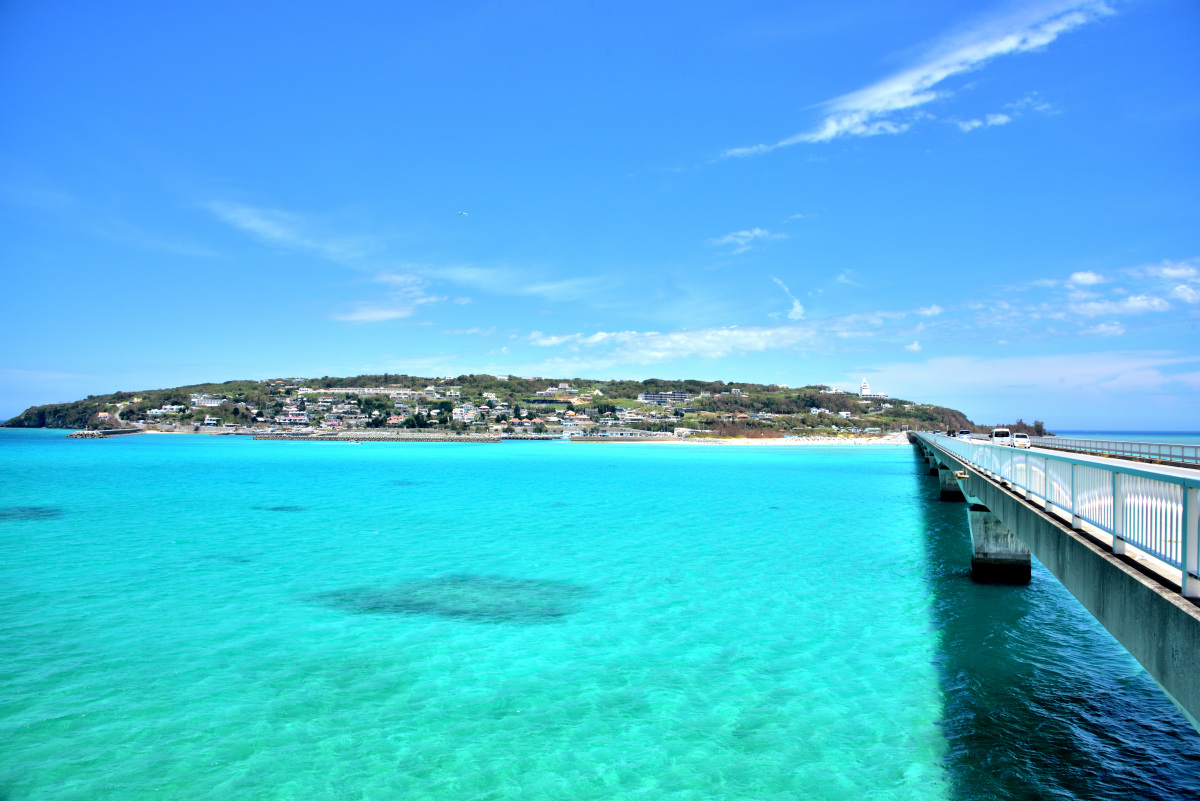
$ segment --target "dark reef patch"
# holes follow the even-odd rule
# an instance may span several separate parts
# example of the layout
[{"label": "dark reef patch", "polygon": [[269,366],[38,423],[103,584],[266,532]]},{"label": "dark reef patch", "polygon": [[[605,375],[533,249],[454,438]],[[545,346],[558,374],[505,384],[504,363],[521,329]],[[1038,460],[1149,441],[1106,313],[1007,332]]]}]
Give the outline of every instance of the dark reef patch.
[{"label": "dark reef patch", "polygon": [[279,505],[266,507],[258,506],[254,507],[255,509],[276,512],[298,512],[305,511],[306,507],[298,505]]},{"label": "dark reef patch", "polygon": [[578,601],[588,593],[585,588],[571,582],[469,575],[456,575],[437,578],[409,580],[389,588],[354,588],[309,595],[308,600],[353,614],[396,615],[418,614],[475,621],[524,625],[544,623],[560,619],[575,611]]},{"label": "dark reef patch", "polygon": [[0,521],[38,521],[54,519],[62,516],[63,511],[57,507],[39,506],[13,506],[11,507],[0,507]]},{"label": "dark reef patch", "polygon": [[215,555],[209,555],[204,558],[210,561],[229,564],[242,564],[249,563],[253,561],[250,557],[234,555],[229,555],[217,554]]},{"label": "dark reef patch", "polygon": [[421,482],[410,480],[395,480],[387,482],[389,486],[396,486],[400,487],[415,486],[420,484]]}]

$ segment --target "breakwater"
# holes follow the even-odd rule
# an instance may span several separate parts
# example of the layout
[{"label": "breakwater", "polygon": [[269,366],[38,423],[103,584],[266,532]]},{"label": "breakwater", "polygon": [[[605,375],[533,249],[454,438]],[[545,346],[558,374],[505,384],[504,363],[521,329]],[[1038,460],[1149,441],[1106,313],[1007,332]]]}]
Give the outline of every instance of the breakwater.
[{"label": "breakwater", "polygon": [[66,438],[77,438],[100,439],[121,435],[142,433],[142,429],[121,429],[89,430],[85,429],[72,432]]}]

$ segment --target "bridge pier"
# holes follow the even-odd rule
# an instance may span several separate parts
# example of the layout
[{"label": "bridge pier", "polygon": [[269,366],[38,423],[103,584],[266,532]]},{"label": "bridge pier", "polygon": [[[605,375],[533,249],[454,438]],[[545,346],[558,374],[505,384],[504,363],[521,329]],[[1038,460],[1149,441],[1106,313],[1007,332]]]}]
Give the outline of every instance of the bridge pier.
[{"label": "bridge pier", "polygon": [[1016,537],[987,507],[973,503],[968,510],[968,520],[973,544],[972,579],[980,583],[1027,584],[1031,581],[1031,563],[1030,552]]},{"label": "bridge pier", "polygon": [[940,490],[940,499],[943,501],[964,501],[965,497],[956,479],[952,470],[939,464],[937,470],[939,478]]}]

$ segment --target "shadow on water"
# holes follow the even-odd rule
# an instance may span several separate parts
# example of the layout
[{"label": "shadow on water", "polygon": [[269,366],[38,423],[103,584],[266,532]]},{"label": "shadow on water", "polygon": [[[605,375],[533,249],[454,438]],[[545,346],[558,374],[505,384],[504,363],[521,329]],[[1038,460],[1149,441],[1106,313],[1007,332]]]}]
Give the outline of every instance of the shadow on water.
[{"label": "shadow on water", "polygon": [[0,521],[37,521],[53,519],[61,517],[63,513],[61,509],[55,507],[39,506],[14,506],[10,507],[0,507]]},{"label": "shadow on water", "polygon": [[942,727],[948,746],[946,770],[957,799],[1171,799],[1200,796],[1200,738],[1147,674],[1129,668],[1127,654],[1036,561],[1029,586],[981,585],[970,580],[971,545],[965,504],[939,501],[937,477],[919,478],[930,586],[934,597],[934,620],[940,634],[938,665],[944,707]]},{"label": "shadow on water", "polygon": [[299,512],[306,511],[306,507],[298,505],[280,505],[276,506],[270,506],[266,507],[262,506],[255,506],[254,509],[258,510],[276,512]]},{"label": "shadow on water", "polygon": [[389,588],[354,588],[309,595],[307,600],[353,614],[386,615],[424,615],[484,622],[528,625],[553,622],[575,611],[579,600],[587,594],[586,589],[571,582],[467,575],[457,575],[437,578],[409,580]]},{"label": "shadow on water", "polygon": [[411,480],[405,480],[393,480],[386,483],[389,486],[403,487],[416,486],[422,482]]},{"label": "shadow on water", "polygon": [[209,561],[226,564],[248,564],[254,561],[251,557],[234,555],[215,554],[213,555],[208,555],[203,558]]}]

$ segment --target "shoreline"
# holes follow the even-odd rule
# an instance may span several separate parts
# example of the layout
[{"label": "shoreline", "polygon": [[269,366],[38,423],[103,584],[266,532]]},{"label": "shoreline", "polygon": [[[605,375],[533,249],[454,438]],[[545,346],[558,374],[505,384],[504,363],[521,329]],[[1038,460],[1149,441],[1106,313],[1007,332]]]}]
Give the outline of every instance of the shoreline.
[{"label": "shoreline", "polygon": [[854,437],[805,437],[783,438],[644,438],[614,439],[614,441],[680,445],[705,446],[733,446],[737,447],[762,445],[774,447],[819,446],[844,446],[868,447],[909,445],[906,434],[901,433],[879,437],[862,438]]}]

